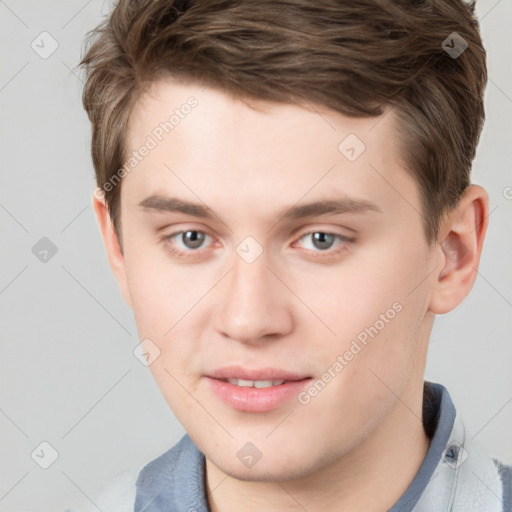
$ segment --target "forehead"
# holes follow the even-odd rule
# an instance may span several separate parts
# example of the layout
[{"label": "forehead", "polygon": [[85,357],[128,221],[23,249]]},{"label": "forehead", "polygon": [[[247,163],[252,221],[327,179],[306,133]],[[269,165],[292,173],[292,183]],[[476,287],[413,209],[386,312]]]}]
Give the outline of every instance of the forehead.
[{"label": "forehead", "polygon": [[130,155],[145,145],[152,147],[126,177],[127,191],[122,193],[135,201],[153,194],[169,193],[196,200],[201,197],[233,207],[254,208],[253,212],[281,203],[292,204],[307,196],[307,200],[338,195],[374,202],[382,209],[397,206],[397,200],[405,195],[406,201],[419,207],[419,197],[416,184],[400,162],[394,111],[389,110],[379,118],[350,118],[321,105],[311,104],[286,104],[236,98],[222,91],[193,83],[166,79],[155,82],[139,102],[131,117],[127,141]]}]

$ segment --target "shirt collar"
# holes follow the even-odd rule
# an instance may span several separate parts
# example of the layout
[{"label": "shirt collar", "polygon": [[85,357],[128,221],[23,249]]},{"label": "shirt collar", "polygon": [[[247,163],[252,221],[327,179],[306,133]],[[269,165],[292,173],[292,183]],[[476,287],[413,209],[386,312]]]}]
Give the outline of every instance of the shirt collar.
[{"label": "shirt collar", "polygon": [[405,492],[388,512],[408,512],[412,510],[427,487],[447,447],[448,441],[452,432],[456,416],[456,410],[449,394],[445,387],[439,384],[426,382],[425,387],[431,390],[433,397],[433,402],[431,406],[434,413],[427,421],[432,421],[436,423],[434,427],[434,434],[431,440],[429,448],[422,464],[415,477]]}]

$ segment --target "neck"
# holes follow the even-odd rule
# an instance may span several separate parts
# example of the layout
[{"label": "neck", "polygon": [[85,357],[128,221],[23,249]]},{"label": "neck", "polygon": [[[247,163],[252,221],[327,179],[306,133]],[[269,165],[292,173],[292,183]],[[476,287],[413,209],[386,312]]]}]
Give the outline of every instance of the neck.
[{"label": "neck", "polygon": [[208,499],[211,512],[258,511],[299,511],[308,510],[365,512],[389,510],[406,490],[419,469],[426,455],[430,441],[425,433],[422,422],[422,386],[415,386],[418,391],[402,396],[384,422],[357,448],[320,470],[301,479],[282,481],[242,481],[225,474],[210,461],[206,460]]}]

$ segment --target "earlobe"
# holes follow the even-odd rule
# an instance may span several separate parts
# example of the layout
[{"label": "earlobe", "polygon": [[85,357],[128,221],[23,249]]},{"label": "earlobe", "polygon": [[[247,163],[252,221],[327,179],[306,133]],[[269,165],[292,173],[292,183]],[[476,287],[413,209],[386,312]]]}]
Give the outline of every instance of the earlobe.
[{"label": "earlobe", "polygon": [[462,302],[470,291],[475,281],[488,222],[488,194],[481,186],[471,185],[463,194],[457,206],[446,218],[441,227],[438,245],[441,264],[428,309],[436,314],[443,314],[452,310]]},{"label": "earlobe", "polygon": [[119,241],[112,222],[105,199],[95,191],[92,198],[94,210],[104,243],[110,266],[118,282],[123,298],[131,308],[132,307],[131,300],[128,289],[124,256],[120,246]]}]

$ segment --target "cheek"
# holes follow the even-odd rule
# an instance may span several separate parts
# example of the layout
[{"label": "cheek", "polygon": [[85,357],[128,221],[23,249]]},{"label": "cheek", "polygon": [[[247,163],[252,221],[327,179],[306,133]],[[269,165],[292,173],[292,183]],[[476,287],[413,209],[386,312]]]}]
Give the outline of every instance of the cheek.
[{"label": "cheek", "polygon": [[169,261],[163,250],[145,251],[139,248],[128,253],[126,260],[127,278],[139,339],[150,339],[158,348],[160,356],[149,366],[152,373],[167,400],[178,408],[182,402],[188,403],[188,398],[180,384],[190,391],[195,384],[194,378],[200,370],[199,346],[200,334],[205,327],[208,315],[202,314],[207,301],[202,300],[208,293],[215,281],[211,271],[201,270],[193,265],[178,265]]},{"label": "cheek", "polygon": [[414,289],[428,273],[422,250],[413,248],[401,249],[399,244],[384,243],[379,247],[374,246],[370,249],[361,249],[335,267],[320,267],[288,271],[286,278],[293,290],[317,317],[305,313],[300,316],[309,323],[316,322],[319,332],[324,334],[324,340],[331,340],[336,349],[341,350],[355,338],[359,336],[363,341],[377,330],[380,338],[387,331],[393,331],[396,335],[401,325],[406,331],[424,314],[425,298],[425,288]]},{"label": "cheek", "polygon": [[206,292],[187,282],[187,273],[176,267],[143,265],[140,271],[133,267],[129,280],[130,290],[134,297],[132,304],[140,341],[148,338],[155,344],[159,352],[158,357],[150,364],[149,368],[166,401],[178,418],[186,417],[192,411],[197,411],[197,403],[192,399],[197,385],[197,375],[200,370],[200,363],[198,341],[198,332],[201,328],[196,320],[200,305],[197,300]]},{"label": "cheek", "polygon": [[[419,242],[416,248],[408,248],[406,253],[398,244],[382,246],[382,250],[360,254],[340,269],[336,278],[327,275],[316,283],[321,286],[325,293],[314,302],[314,293],[310,293],[308,300],[321,312],[322,318],[336,334],[329,334],[330,343],[318,343],[315,353],[320,363],[319,368],[321,374],[331,369],[336,375],[334,386],[337,390],[331,399],[339,399],[340,395],[347,394],[345,398],[349,403],[354,398],[352,392],[355,385],[359,395],[370,401],[379,401],[380,394],[389,394],[384,382],[398,392],[405,384],[415,366],[415,360],[421,360],[423,348],[420,344],[428,300],[428,284],[425,278],[429,272],[424,249]],[[303,287],[303,294],[307,295],[307,289]]]},{"label": "cheek", "polygon": [[140,240],[140,243],[127,244],[125,252],[125,259],[127,282],[137,326],[141,336],[163,338],[171,334],[173,329],[194,305],[197,301],[203,289],[207,285],[201,272],[191,270],[192,266],[180,265],[172,262],[167,255],[163,246],[157,245],[153,242]]}]

